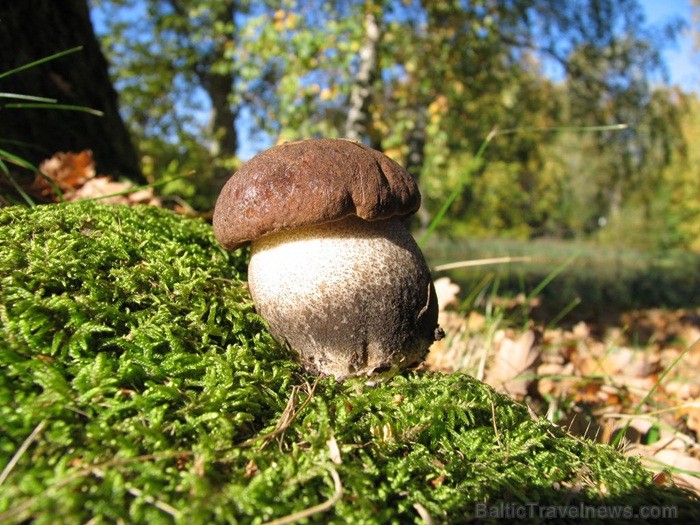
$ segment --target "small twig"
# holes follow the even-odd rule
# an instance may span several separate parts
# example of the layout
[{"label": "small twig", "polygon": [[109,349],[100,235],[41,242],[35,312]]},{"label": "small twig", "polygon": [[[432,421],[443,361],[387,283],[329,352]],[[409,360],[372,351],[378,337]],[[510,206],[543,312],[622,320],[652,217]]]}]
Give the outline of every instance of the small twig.
[{"label": "small twig", "polygon": [[415,509],[426,525],[433,525],[434,521],[431,516],[426,509],[422,504],[417,502],[413,504],[414,509]]},{"label": "small twig", "polygon": [[531,261],[531,257],[513,257],[508,256],[504,257],[490,258],[483,259],[462,261],[435,266],[434,270],[439,271],[458,268],[470,267],[494,264],[502,264],[514,262],[527,262]]},{"label": "small twig", "polygon": [[313,384],[306,383],[306,388],[308,396],[302,404],[295,411],[295,406],[300,388],[298,385],[294,387],[287,403],[274,429],[266,434],[254,436],[236,446],[243,447],[250,446],[260,440],[263,440],[260,450],[262,450],[268,446],[272,439],[283,433],[289,428],[300,412],[302,412],[311,401],[313,397],[320,378],[317,377]]},{"label": "small twig", "polygon": [[266,436],[264,441],[260,448],[261,452],[263,450],[271,443],[275,436],[282,434],[292,423],[296,416],[296,405],[298,398],[298,394],[301,387],[297,385],[293,387],[289,398],[287,404],[275,426],[274,431]]},{"label": "small twig", "polygon": [[27,449],[43,430],[46,425],[46,420],[42,420],[34,429],[30,435],[25,440],[15,453],[6,466],[0,474],[0,485],[2,485]]},{"label": "small twig", "polygon": [[331,509],[341,498],[343,494],[343,487],[337,471],[333,467],[329,467],[328,470],[334,482],[334,494],[325,502],[285,516],[265,523],[264,525],[287,525],[325,511]]}]

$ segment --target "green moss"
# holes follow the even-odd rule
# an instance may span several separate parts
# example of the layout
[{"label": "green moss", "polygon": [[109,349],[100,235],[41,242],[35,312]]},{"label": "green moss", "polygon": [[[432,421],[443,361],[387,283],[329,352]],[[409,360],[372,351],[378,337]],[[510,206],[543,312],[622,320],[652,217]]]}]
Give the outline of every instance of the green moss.
[{"label": "green moss", "polygon": [[341,384],[307,377],[272,340],[253,308],[244,283],[246,253],[227,253],[216,244],[209,225],[155,208],[122,208],[83,203],[29,208],[12,207],[0,211],[0,465],[0,521],[48,523],[101,522],[168,523],[259,523],[329,502],[327,510],[311,515],[311,522],[420,523],[426,511],[437,522],[462,522],[474,516],[479,502],[498,506],[533,503],[545,505],[673,505],[686,520],[700,520],[697,500],[677,489],[654,486],[649,473],[611,448],[571,438],[549,423],[533,420],[527,410],[469,377],[412,373],[371,388],[355,380]]}]

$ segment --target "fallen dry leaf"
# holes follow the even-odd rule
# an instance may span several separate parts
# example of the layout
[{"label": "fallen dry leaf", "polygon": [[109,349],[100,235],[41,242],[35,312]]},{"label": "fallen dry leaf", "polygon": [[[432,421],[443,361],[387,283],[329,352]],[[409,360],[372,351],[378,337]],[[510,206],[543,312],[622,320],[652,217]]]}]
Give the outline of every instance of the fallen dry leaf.
[{"label": "fallen dry leaf", "polygon": [[[42,197],[55,201],[59,200],[54,185],[61,189],[63,201],[75,201],[96,198],[105,203],[130,205],[143,204],[161,206],[162,202],[155,194],[153,188],[130,191],[136,187],[130,182],[113,181],[111,176],[105,175],[96,176],[95,163],[90,150],[85,150],[79,153],[69,152],[59,152],[40,164],[40,173],[36,174],[31,190]],[[117,193],[122,193],[122,195],[113,195]]]},{"label": "fallen dry leaf", "polygon": [[528,330],[516,339],[510,337],[501,332],[500,342],[496,343],[498,347],[486,373],[486,382],[498,390],[506,392],[510,395],[518,397],[524,396],[527,392],[528,385],[533,381],[535,377],[525,377],[527,372],[534,372],[534,365],[539,355],[539,350],[534,347],[535,335],[534,331]]},{"label": "fallen dry leaf", "polygon": [[[579,323],[571,327],[560,326],[546,330],[540,335],[534,331],[493,327],[494,320],[475,310],[466,315],[450,310],[440,313],[447,337],[434,345],[428,358],[427,367],[449,373],[462,369],[515,398],[524,398],[540,413],[575,434],[610,444],[623,431],[630,454],[644,456],[644,465],[656,471],[669,464],[673,482],[700,491],[698,478],[691,474],[700,471],[700,377],[696,372],[700,365],[700,309],[668,311],[653,309],[626,314],[619,326]],[[658,480],[662,484],[665,476],[659,475]],[[674,468],[691,472],[676,472]]]},{"label": "fallen dry leaf", "polygon": [[451,281],[449,277],[441,277],[434,281],[434,285],[438,301],[439,309],[440,311],[444,311],[447,306],[455,305],[458,304],[457,300],[457,296],[460,290],[460,286]]},{"label": "fallen dry leaf", "polygon": [[[126,182],[113,181],[110,176],[100,176],[92,179],[87,182],[70,196],[66,196],[66,200],[71,201],[76,201],[94,198],[100,198],[101,202],[113,204],[128,204],[126,205],[140,204],[159,205],[160,201],[155,195],[152,188],[148,188],[129,193],[125,193],[134,187],[132,183]],[[113,194],[124,193],[120,195]]]},{"label": "fallen dry leaf", "polygon": [[686,407],[682,412],[687,415],[686,423],[689,429],[694,432],[697,440],[700,441],[700,398],[696,398],[693,402],[689,403]]},{"label": "fallen dry leaf", "polygon": [[78,153],[68,152],[58,152],[50,158],[43,161],[39,166],[40,173],[36,174],[32,189],[44,197],[55,197],[53,187],[47,178],[54,182],[62,192],[71,193],[95,176],[95,163],[90,150],[85,150]]}]

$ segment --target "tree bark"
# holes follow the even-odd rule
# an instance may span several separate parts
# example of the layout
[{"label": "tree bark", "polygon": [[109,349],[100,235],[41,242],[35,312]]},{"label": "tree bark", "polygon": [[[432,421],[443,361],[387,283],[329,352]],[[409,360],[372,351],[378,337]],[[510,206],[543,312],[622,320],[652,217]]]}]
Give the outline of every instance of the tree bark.
[{"label": "tree bark", "polygon": [[[0,80],[0,92],[37,96],[57,99],[58,103],[88,107],[104,112],[102,117],[83,112],[53,109],[20,109],[0,108],[0,140],[21,142],[4,143],[0,147],[36,164],[60,151],[73,151],[92,150],[98,173],[126,177],[139,182],[144,181],[136,152],[124,123],[119,115],[117,96],[108,74],[108,66],[94,33],[86,0],[0,1],[0,73],[76,46],[84,47],[81,51],[11,75]],[[2,105],[9,103],[5,98]]]},{"label": "tree bark", "polygon": [[[415,123],[409,134],[407,141],[408,150],[405,165],[406,169],[417,182],[419,182],[425,161],[426,129],[426,110],[422,107],[415,107]],[[416,215],[412,217],[412,226],[417,221],[421,229],[425,231],[430,221],[430,217],[425,207],[421,206]]]},{"label": "tree bark", "polygon": [[[233,93],[235,77],[233,71],[222,73],[212,73],[210,67],[204,66],[199,68],[205,72],[199,74],[200,81],[210,99],[212,105],[208,128],[210,139],[210,153],[215,162],[212,184],[218,192],[231,175],[231,170],[225,161],[236,156],[238,145],[238,138],[235,126],[238,112],[238,107],[232,104],[230,98]],[[223,50],[219,50],[222,54],[223,57]]]},{"label": "tree bark", "polygon": [[213,156],[225,155],[235,156],[238,145],[238,140],[235,125],[237,114],[236,108],[232,106],[229,99],[233,92],[234,75],[216,74],[209,74],[205,82],[205,88],[212,101],[212,113],[209,125],[213,140],[210,150]]},{"label": "tree bark", "polygon": [[[238,137],[235,125],[238,114],[238,107],[230,100],[233,94],[236,75],[233,67],[228,67],[225,71],[217,72],[215,66],[216,61],[224,60],[226,45],[235,42],[236,35],[232,34],[228,43],[225,39],[218,39],[213,42],[213,48],[210,54],[197,66],[199,79],[211,100],[212,107],[209,128],[211,140],[210,153],[215,160],[230,159],[236,156],[238,146]],[[213,15],[216,21],[224,25],[231,22],[235,18],[236,8],[236,2],[232,1],[219,3],[219,8]],[[219,190],[230,176],[230,169],[225,162],[215,168],[213,182]]]},{"label": "tree bark", "polygon": [[[369,108],[372,97],[372,87],[378,75],[379,62],[378,57],[378,49],[381,36],[381,30],[374,7],[371,2],[367,2],[364,22],[365,34],[365,40],[359,51],[359,65],[355,81],[351,89],[348,112],[345,127],[345,137],[352,140],[360,141],[367,136],[371,123]],[[376,149],[380,148],[380,144],[370,144]]]},{"label": "tree bark", "polygon": [[[210,140],[210,153],[215,160],[235,157],[238,147],[238,137],[235,125],[238,115],[238,106],[232,103],[231,98],[233,94],[236,75],[234,68],[229,66],[223,70],[216,67],[216,63],[223,60],[226,55],[226,47],[236,42],[235,26],[234,33],[225,37],[220,36],[211,42],[211,49],[198,60],[195,66],[195,71],[201,85],[209,97],[212,106],[208,129]],[[222,0],[214,5],[211,10],[212,24],[220,24],[224,27],[234,21],[236,14],[241,8],[236,0]],[[223,185],[230,175],[230,169],[224,166],[215,167],[214,184],[219,187]],[[175,12],[185,19],[189,17],[186,4],[178,0],[169,0],[169,4]],[[181,32],[183,39],[187,40],[189,34]]]}]

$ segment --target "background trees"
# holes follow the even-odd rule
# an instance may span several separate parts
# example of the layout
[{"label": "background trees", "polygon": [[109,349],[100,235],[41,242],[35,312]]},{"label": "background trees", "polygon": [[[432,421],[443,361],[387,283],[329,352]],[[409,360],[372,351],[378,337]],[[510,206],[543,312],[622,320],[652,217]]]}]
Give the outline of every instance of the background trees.
[{"label": "background trees", "polygon": [[[570,2],[520,0],[467,2],[403,0],[300,1],[270,0],[264,2],[196,0],[103,0],[94,3],[93,13],[123,104],[124,114],[138,143],[145,173],[153,178],[195,168],[197,177],[165,188],[193,199],[201,209],[210,206],[219,184],[243,157],[281,140],[319,136],[349,136],[366,142],[401,161],[419,180],[425,196],[424,225],[456,185],[467,182],[441,228],[451,235],[594,236],[603,241],[642,244],[648,247],[697,246],[697,183],[690,145],[698,107],[694,97],[664,85],[664,65],[659,52],[683,26],[680,20],[660,29],[647,26],[637,0],[580,0]],[[475,170],[472,161],[483,140],[495,128],[511,131],[496,136]],[[581,127],[626,123],[626,129],[584,132]]]}]

